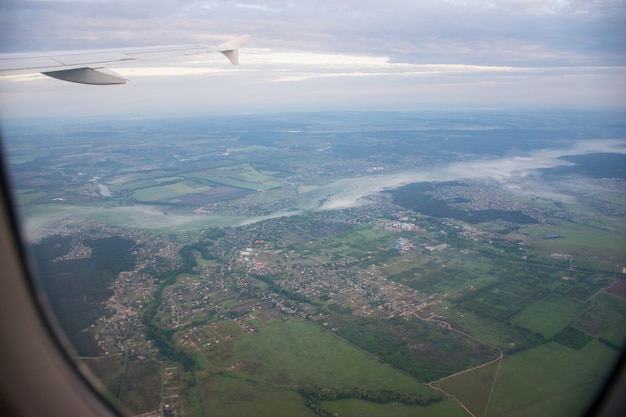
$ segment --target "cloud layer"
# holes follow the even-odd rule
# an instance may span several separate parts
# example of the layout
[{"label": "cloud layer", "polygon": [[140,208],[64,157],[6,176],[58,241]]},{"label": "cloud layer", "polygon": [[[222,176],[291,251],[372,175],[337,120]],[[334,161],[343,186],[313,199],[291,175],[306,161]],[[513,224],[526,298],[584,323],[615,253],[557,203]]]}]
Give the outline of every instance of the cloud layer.
[{"label": "cloud layer", "polygon": [[[221,56],[128,66],[114,69],[132,80],[130,85],[103,92],[91,87],[62,85],[57,81],[38,78],[25,84],[20,77],[1,81],[5,115],[22,116],[26,110],[54,116],[59,110],[42,104],[54,96],[70,114],[137,113],[142,102],[146,113],[190,112],[201,108],[215,110],[264,110],[332,108],[419,108],[432,106],[551,107],[626,107],[626,0],[422,0],[346,0],[341,2],[324,0],[208,0],[204,1],[92,0],[4,0],[0,16],[0,51],[33,51],[198,43],[215,45],[246,32],[253,36],[242,50],[241,67],[234,70]],[[210,89],[211,95],[197,95]]]},{"label": "cloud layer", "polygon": [[151,1],[147,0],[46,0],[30,1],[4,0],[0,23],[5,30],[2,50],[79,49],[136,45],[222,41],[232,34],[253,33],[258,46],[301,50],[382,55],[400,62],[431,63],[463,63],[497,65],[535,65],[539,62],[548,64],[591,65],[600,61],[613,65],[624,64],[626,33],[626,3],[622,0],[510,0],[488,1],[425,0],[418,2],[407,0],[349,0],[338,2],[323,0],[276,1],[272,0]]}]

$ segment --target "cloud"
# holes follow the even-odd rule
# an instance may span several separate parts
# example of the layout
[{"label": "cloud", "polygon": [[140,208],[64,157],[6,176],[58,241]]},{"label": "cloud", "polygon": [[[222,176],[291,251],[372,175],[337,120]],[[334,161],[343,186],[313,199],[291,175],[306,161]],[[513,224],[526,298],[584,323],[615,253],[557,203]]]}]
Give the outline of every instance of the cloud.
[{"label": "cloud", "polygon": [[623,107],[626,93],[625,67],[600,66],[594,67],[494,66],[462,64],[416,64],[395,62],[386,56],[327,53],[274,51],[266,48],[244,48],[240,55],[241,66],[233,66],[219,53],[168,60],[155,60],[109,67],[130,82],[124,86],[89,86],[67,83],[39,75],[1,77],[0,88],[3,98],[0,109],[4,117],[120,115],[126,117],[148,117],[152,115],[197,112],[206,112],[354,109],[381,110],[439,108],[498,107],[502,108],[557,107],[562,108]]},{"label": "cloud", "polygon": [[[506,0],[494,1],[426,0],[418,2],[403,0],[347,0],[335,3],[325,0],[196,0],[184,1],[110,0],[4,0],[0,17],[0,51],[81,49],[193,43],[215,45],[246,32],[253,36],[241,51],[241,67],[233,68],[220,55],[112,68],[132,82],[112,92],[73,86],[40,77],[32,80],[31,88],[43,89],[41,94],[59,94],[76,113],[166,111],[167,104],[183,111],[196,108],[306,109],[331,105],[343,108],[458,106],[503,106],[626,107],[624,71],[626,64],[626,3],[622,0]],[[25,93],[29,84],[14,78],[0,81],[0,87],[11,104],[3,112],[10,115],[40,110],[50,115],[61,110],[35,99],[36,92]],[[88,104],[88,95],[114,100],[114,107],[106,101]],[[197,97],[198,85],[211,87],[212,95]],[[124,105],[141,101],[145,103],[138,108]]]},{"label": "cloud", "polygon": [[211,42],[236,34],[252,33],[259,47],[389,56],[393,61],[423,63],[464,63],[494,65],[529,65],[536,62],[590,64],[589,58],[624,62],[624,26],[626,7],[623,1],[505,0],[493,1],[388,0],[384,2],[371,0],[332,2],[321,0],[277,1],[263,0],[157,1],[140,0],[64,1],[7,1],[0,19],[7,41],[1,46],[4,50],[89,48],[170,43]]}]

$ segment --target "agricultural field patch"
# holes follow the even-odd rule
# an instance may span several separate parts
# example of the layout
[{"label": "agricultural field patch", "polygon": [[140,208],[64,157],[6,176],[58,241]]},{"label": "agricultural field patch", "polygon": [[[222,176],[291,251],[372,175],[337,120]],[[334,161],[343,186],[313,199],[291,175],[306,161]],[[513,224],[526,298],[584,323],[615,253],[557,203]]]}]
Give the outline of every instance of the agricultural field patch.
[{"label": "agricultural field patch", "polygon": [[146,202],[163,201],[172,200],[187,194],[195,194],[209,191],[211,187],[205,185],[192,187],[184,182],[177,182],[177,183],[153,187],[143,188],[135,191],[135,197],[137,201]]},{"label": "agricultural field patch", "polygon": [[375,252],[379,254],[382,251],[392,252],[391,247],[395,237],[389,232],[382,230],[375,230],[368,226],[356,228],[345,232],[345,226],[337,230],[337,234],[321,238],[314,242],[311,246],[311,250],[330,252],[336,256],[360,258],[365,257],[370,253]]},{"label": "agricultural field patch", "polygon": [[239,165],[222,167],[210,172],[208,180],[212,182],[238,188],[249,189],[259,191],[263,191],[278,187],[283,184],[274,178],[261,173],[249,164],[243,164]]},{"label": "agricultural field patch", "polygon": [[456,308],[449,314],[448,320],[454,328],[458,329],[482,340],[488,343],[499,347],[504,351],[509,353],[537,345],[544,341],[540,336],[524,328],[486,317],[483,317],[469,311]]},{"label": "agricultural field patch", "polygon": [[512,323],[516,324],[543,335],[546,339],[552,337],[565,327],[583,315],[584,313],[592,308],[591,303],[559,295],[550,294],[532,304],[512,318]]},{"label": "agricultural field patch", "polygon": [[140,413],[146,410],[154,410],[159,408],[161,404],[161,364],[156,361],[133,360],[128,362],[126,366],[124,378],[121,384],[119,399],[126,409],[135,414]]},{"label": "agricultural field patch", "polygon": [[318,417],[315,413],[306,406],[303,398],[293,390],[260,383],[251,380],[226,373],[203,376],[198,376],[192,387],[188,388],[185,393],[183,399],[190,415],[224,417]]},{"label": "agricultural field patch", "polygon": [[606,291],[619,297],[626,300],[626,279],[620,279],[612,284],[609,288],[606,289]]},{"label": "agricultural field patch", "polygon": [[578,415],[594,397],[604,383],[603,370],[612,365],[618,357],[618,353],[609,347],[594,340],[578,351],[556,343],[548,343],[537,347],[505,358],[503,362],[494,387],[494,391],[486,413],[487,417],[503,416],[522,417],[533,415],[541,416],[545,415],[567,417]]},{"label": "agricultural field patch", "polygon": [[613,272],[621,272],[621,265],[626,266],[626,253],[623,249],[626,245],[626,237],[619,233],[592,227],[577,223],[555,220],[554,225],[527,229],[534,245],[538,248],[551,253],[566,253],[572,255],[574,265],[593,269],[597,268],[603,270]]},{"label": "agricultural field patch", "polygon": [[344,316],[335,320],[332,325],[337,328],[337,334],[345,339],[424,382],[436,380],[468,368],[482,364],[498,357],[499,353],[497,349],[431,323],[427,323],[416,318],[406,319],[396,318],[388,320],[378,320],[363,318],[349,318]]},{"label": "agricultural field patch", "polygon": [[480,315],[502,321],[507,320],[530,303],[543,297],[545,293],[541,289],[531,285],[511,280],[501,280],[486,287],[467,294],[460,305],[463,309],[468,309]]},{"label": "agricultural field patch", "polygon": [[451,395],[465,407],[471,411],[476,416],[484,416],[489,402],[501,363],[501,359],[497,361],[485,366],[445,378],[434,383],[432,385]]},{"label": "agricultural field patch", "polygon": [[306,321],[297,319],[290,319],[259,330],[253,335],[249,335],[229,343],[228,347],[220,346],[221,353],[210,351],[206,355],[213,364],[223,369],[231,369],[233,373],[247,377],[256,381],[277,386],[292,387],[303,385],[313,385],[323,387],[361,387],[365,389],[384,389],[417,394],[434,394],[432,390],[407,375],[379,362],[369,354],[347,344],[342,340]]},{"label": "agricultural field patch", "polygon": [[556,342],[573,349],[578,350],[582,349],[589,341],[593,338],[580,330],[572,326],[568,326],[555,335],[553,339]]},{"label": "agricultural field patch", "polygon": [[591,301],[597,306],[583,317],[573,324],[574,327],[593,337],[595,337],[618,350],[622,349],[626,341],[626,327],[623,325],[626,320],[626,301],[608,292],[603,291],[596,294]]}]

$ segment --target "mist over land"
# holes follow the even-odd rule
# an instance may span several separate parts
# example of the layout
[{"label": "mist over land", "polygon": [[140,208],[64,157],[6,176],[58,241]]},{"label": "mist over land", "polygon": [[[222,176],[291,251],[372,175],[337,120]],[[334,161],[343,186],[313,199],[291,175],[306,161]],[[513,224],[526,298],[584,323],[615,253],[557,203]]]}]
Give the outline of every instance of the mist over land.
[{"label": "mist over land", "polygon": [[[54,230],[54,224],[73,218],[77,220],[97,219],[107,224],[152,229],[192,230],[200,227],[241,225],[309,210],[345,209],[369,204],[382,192],[415,182],[476,181],[492,182],[519,194],[549,195],[556,199],[570,200],[571,195],[562,191],[565,178],[602,177],[602,169],[614,166],[614,174],[621,175],[619,155],[626,154],[626,142],[618,137],[621,127],[614,113],[599,113],[600,124],[594,128],[594,116],[563,112],[542,116],[537,113],[522,113],[517,119],[510,114],[499,112],[415,113],[348,112],[336,113],[245,115],[214,119],[193,117],[157,120],[126,120],[110,126],[87,122],[77,123],[71,136],[99,157],[92,171],[97,181],[77,168],[84,162],[95,162],[93,158],[86,159],[55,144],[54,123],[46,140],[51,159],[42,166],[59,172],[67,168],[66,179],[73,175],[75,184],[69,199],[62,190],[39,197],[25,211],[25,234],[30,239],[37,239]],[[224,194],[224,199],[210,197],[212,190],[180,190],[187,200],[153,197],[129,199],[123,185],[141,177],[149,178],[161,163],[171,173],[203,169],[210,178],[199,179],[210,186],[221,185],[239,190],[246,195],[239,200],[258,200],[261,194],[275,194],[278,189],[295,191],[287,205],[269,205],[263,210],[235,211],[223,202],[236,198],[235,194]],[[30,131],[26,140],[18,134],[22,128],[17,124],[8,126],[8,154],[17,172],[30,170],[24,146],[36,146],[38,134]],[[241,183],[231,182],[249,162],[257,174],[262,173],[255,185],[245,184],[245,171]],[[612,155],[613,160],[586,158],[585,155]],[[558,182],[542,181],[543,176],[560,174]],[[227,177],[216,177],[209,172],[214,166]],[[202,209],[202,194],[214,203]],[[39,154],[33,163],[46,161],[46,154]],[[196,204],[190,200],[190,194],[200,196]],[[606,120],[611,120],[615,127],[607,130]],[[78,192],[81,178],[89,178]],[[89,182],[98,188],[88,192]],[[20,139],[12,143],[13,131]],[[147,185],[136,182],[143,190]],[[184,180],[180,175],[174,182]]]}]

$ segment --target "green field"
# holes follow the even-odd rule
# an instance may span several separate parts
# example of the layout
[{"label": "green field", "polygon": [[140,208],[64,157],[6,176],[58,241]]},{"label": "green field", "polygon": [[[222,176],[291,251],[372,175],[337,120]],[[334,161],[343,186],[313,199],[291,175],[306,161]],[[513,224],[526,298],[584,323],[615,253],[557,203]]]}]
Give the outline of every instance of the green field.
[{"label": "green field", "polygon": [[591,303],[555,294],[551,294],[532,304],[514,317],[512,322],[533,331],[541,334],[546,338],[550,338],[572,322],[580,317],[592,307]]},{"label": "green field", "polygon": [[[211,372],[200,378],[185,398],[185,402],[199,415],[248,416],[314,416],[313,412],[305,406],[304,398],[296,392],[301,387],[355,388],[378,391],[385,390],[441,399],[441,394],[400,371],[381,363],[371,355],[349,344],[306,320],[297,319],[268,321],[268,326],[258,329],[255,333],[205,348],[202,352],[211,365],[207,368]],[[418,413],[425,416],[460,415],[456,405],[448,401],[434,403],[426,407],[386,404],[376,404],[366,401],[358,401],[359,409],[369,409],[371,413],[382,412],[386,415],[403,416]],[[330,410],[343,407],[343,401],[325,401],[325,405]],[[217,325],[218,332],[223,333],[232,322],[222,322]],[[357,415],[349,412],[346,416]]]},{"label": "green field", "polygon": [[[622,266],[626,265],[626,253],[623,249],[626,245],[626,238],[622,233],[591,227],[577,223],[556,220],[552,226],[541,226],[527,230],[535,245],[539,248],[552,253],[567,253],[573,255],[573,265],[589,268],[597,268],[609,271],[620,271]],[[556,234],[562,237],[554,239],[544,239],[542,236]]]},{"label": "green field", "polygon": [[144,202],[149,202],[170,200],[183,195],[195,193],[200,193],[208,191],[212,188],[208,186],[201,186],[190,184],[187,182],[177,182],[177,183],[159,186],[144,188],[135,191],[135,197],[137,201]]},{"label": "green field", "polygon": [[486,416],[491,417],[520,417],[533,416],[570,417],[580,415],[602,386],[605,378],[604,374],[618,357],[618,352],[597,341],[592,341],[580,350],[574,350],[556,343],[549,343],[505,358],[498,374],[491,400],[488,406]]},{"label": "green field", "polygon": [[305,400],[299,394],[292,390],[278,387],[274,387],[231,375],[213,375],[200,377],[193,387],[185,389],[183,401],[189,415],[198,416],[227,417],[316,417],[317,415],[305,405]]},{"label": "green field", "polygon": [[388,231],[375,229],[368,225],[366,226],[358,227],[352,230],[316,240],[310,247],[311,249],[332,254],[335,258],[342,257],[353,257],[357,259],[368,256],[369,253],[374,252],[380,256],[381,252],[396,253],[391,251],[391,247],[396,237],[393,233]]},{"label": "green field", "polygon": [[497,346],[506,351],[522,349],[529,345],[535,345],[541,342],[542,339],[528,330],[517,326],[513,326],[508,323],[499,321],[486,317],[482,317],[469,311],[461,310],[457,310],[450,315],[449,320],[453,323],[455,327],[476,337],[487,343]]},{"label": "green field", "polygon": [[443,379],[433,385],[451,395],[468,409],[476,416],[484,416],[487,408],[498,373],[501,364],[500,360],[488,365]]},{"label": "green field", "polygon": [[270,176],[261,173],[249,164],[242,164],[233,166],[221,167],[214,171],[211,171],[206,179],[212,182],[234,187],[259,191],[266,191],[280,186],[281,182]]},{"label": "green field", "polygon": [[357,386],[366,389],[397,390],[414,394],[434,393],[431,389],[405,374],[389,366],[382,364],[371,355],[354,347],[311,323],[297,318],[276,323],[260,330],[257,334],[247,336],[214,349],[205,351],[205,355],[212,364],[224,370],[234,366],[233,372],[264,383],[292,387],[303,385],[311,385],[331,387],[350,387]]},{"label": "green field", "polygon": [[623,325],[626,320],[626,300],[604,291],[601,291],[593,297],[592,302],[598,305],[578,321],[573,326],[591,336],[600,338],[617,347],[623,347],[626,340],[626,326]]},{"label": "green field", "polygon": [[[145,410],[154,410],[160,407],[161,393],[161,363],[156,361],[145,361],[131,360],[124,364],[124,359],[120,356],[111,356],[95,359],[86,359],[85,363],[102,384],[107,396],[113,399],[118,405],[123,404],[125,409],[132,413],[139,413]],[[141,381],[140,385],[136,381]]]}]

